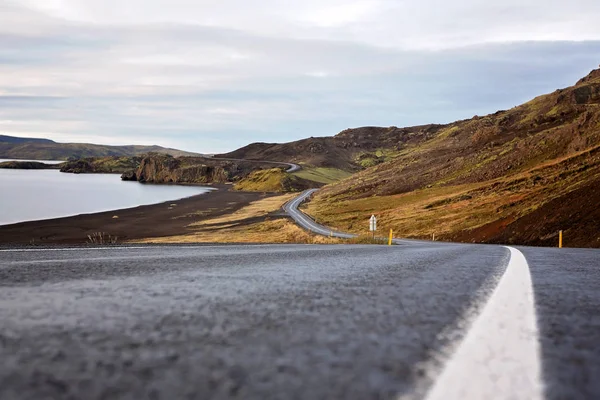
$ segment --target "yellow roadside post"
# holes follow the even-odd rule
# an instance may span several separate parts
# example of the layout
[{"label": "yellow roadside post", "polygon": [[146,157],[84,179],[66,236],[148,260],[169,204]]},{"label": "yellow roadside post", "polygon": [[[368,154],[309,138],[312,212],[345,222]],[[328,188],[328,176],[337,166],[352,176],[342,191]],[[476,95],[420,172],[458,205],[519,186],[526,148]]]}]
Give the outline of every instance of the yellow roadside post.
[{"label": "yellow roadside post", "polygon": [[561,229],[559,232],[559,248],[562,248],[563,246],[563,232]]},{"label": "yellow roadside post", "polygon": [[390,229],[389,239],[388,241],[388,245],[390,246],[392,245],[393,235],[393,229]]}]

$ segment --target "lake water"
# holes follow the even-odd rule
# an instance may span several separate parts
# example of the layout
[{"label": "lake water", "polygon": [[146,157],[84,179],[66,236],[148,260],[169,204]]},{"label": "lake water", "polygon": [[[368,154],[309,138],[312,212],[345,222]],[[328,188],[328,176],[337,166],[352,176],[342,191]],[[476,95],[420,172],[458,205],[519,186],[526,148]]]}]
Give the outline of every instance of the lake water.
[{"label": "lake water", "polygon": [[118,174],[79,174],[61,173],[56,170],[22,170],[0,169],[0,225],[26,221],[45,219],[105,211],[120,209],[181,199],[210,191],[212,189],[195,186],[161,185],[141,184],[137,182],[122,182]]}]

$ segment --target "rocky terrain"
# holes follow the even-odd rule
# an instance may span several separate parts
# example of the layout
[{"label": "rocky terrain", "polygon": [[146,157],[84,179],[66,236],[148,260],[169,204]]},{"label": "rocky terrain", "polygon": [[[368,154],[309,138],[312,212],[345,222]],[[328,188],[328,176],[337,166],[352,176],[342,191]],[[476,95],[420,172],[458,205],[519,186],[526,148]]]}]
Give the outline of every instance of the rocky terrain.
[{"label": "rocky terrain", "polygon": [[0,158],[17,159],[54,160],[60,160],[77,159],[93,157],[124,156],[135,156],[153,152],[178,156],[196,156],[199,154],[157,146],[141,146],[137,145],[123,146],[113,146],[79,143],[59,143],[46,139],[24,138],[0,135]]},{"label": "rocky terrain", "polygon": [[267,162],[240,161],[230,160],[221,160],[205,157],[175,157],[159,154],[151,154],[141,159],[137,169],[126,172],[122,176],[122,180],[131,180],[146,183],[211,184],[235,183],[238,189],[250,191],[271,191],[276,192],[297,190],[301,182],[306,185],[302,179],[294,177],[284,171],[287,166],[281,166]]},{"label": "rocky terrain", "polygon": [[[564,230],[566,243],[571,245],[600,247],[599,218],[596,207],[600,200],[600,70],[595,70],[573,86],[541,96],[513,109],[444,125],[402,129],[381,128],[374,133],[382,140],[382,149],[395,149],[388,159],[322,190],[307,209],[322,222],[343,229],[359,232],[364,230],[366,218],[372,213],[379,214],[382,227],[393,228],[402,236],[427,238],[435,234],[440,239],[485,242],[556,245],[558,230]],[[359,130],[343,132],[330,142],[357,135],[362,138]],[[394,138],[385,132],[405,132]]]}]

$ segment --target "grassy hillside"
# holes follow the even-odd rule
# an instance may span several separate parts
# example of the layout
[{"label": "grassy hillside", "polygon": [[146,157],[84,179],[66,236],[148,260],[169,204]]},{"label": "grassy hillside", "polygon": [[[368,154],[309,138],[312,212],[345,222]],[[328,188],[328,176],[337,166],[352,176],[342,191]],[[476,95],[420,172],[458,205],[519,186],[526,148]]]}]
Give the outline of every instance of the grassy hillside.
[{"label": "grassy hillside", "polygon": [[315,182],[323,184],[329,184],[338,181],[347,177],[351,175],[351,173],[340,169],[332,168],[306,167],[301,170],[297,172],[293,173],[293,175],[309,181]]},{"label": "grassy hillside", "polygon": [[314,183],[301,178],[295,175],[286,172],[280,168],[271,168],[273,169],[258,170],[251,173],[235,184],[235,190],[248,191],[275,192],[295,192],[307,189],[307,188],[314,187]]},{"label": "grassy hillside", "polygon": [[157,146],[141,146],[137,145],[123,146],[113,146],[77,143],[59,143],[44,139],[17,138],[8,136],[0,136],[0,158],[23,159],[50,160],[59,160],[76,159],[94,157],[125,156],[136,156],[152,152],[172,155],[173,156],[196,156],[199,154]]},{"label": "grassy hillside", "polygon": [[438,238],[452,240],[555,245],[559,228],[565,230],[566,243],[575,246],[600,246],[600,217],[595,207],[600,201],[600,70],[595,70],[572,87],[556,91],[509,110],[441,126],[430,127],[428,132],[415,132],[410,140],[398,142],[394,154],[385,161],[325,188],[308,207],[308,211],[320,221],[342,229],[360,232],[365,229],[368,217],[373,213],[379,215],[382,229],[393,228],[402,236],[428,238],[435,232]]},{"label": "grassy hillside", "polygon": [[87,158],[65,162],[60,164],[60,172],[77,173],[119,173],[121,174],[136,169],[140,164],[143,157],[103,157]]}]

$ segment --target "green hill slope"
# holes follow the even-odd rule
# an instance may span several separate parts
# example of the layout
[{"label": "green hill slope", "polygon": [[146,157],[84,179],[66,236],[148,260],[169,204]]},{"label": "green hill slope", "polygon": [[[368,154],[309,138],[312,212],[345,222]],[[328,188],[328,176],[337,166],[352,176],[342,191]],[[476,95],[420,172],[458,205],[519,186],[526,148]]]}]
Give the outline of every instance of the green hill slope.
[{"label": "green hill slope", "polygon": [[574,86],[541,96],[513,109],[440,126],[431,127],[428,132],[414,132],[410,140],[399,140],[395,146],[395,153],[390,160],[367,169],[337,183],[326,187],[309,206],[309,212],[320,221],[338,228],[358,232],[362,232],[371,213],[379,214],[382,229],[393,228],[402,236],[427,238],[434,234],[448,240],[474,241],[554,245],[559,228],[565,230],[566,243],[579,246],[600,246],[599,222],[596,206],[600,201],[600,70],[594,70]]}]

